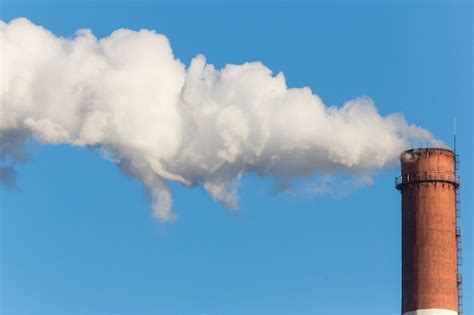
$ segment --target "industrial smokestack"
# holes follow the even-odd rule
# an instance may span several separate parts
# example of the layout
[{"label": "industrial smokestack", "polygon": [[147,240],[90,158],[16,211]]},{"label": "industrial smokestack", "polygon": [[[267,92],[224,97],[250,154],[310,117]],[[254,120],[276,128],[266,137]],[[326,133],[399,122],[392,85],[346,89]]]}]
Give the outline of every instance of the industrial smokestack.
[{"label": "industrial smokestack", "polygon": [[459,181],[455,173],[455,155],[452,150],[434,148],[407,150],[401,154],[401,175],[396,181],[396,188],[402,192],[402,315],[454,315],[460,313],[458,306],[458,272],[457,239],[458,235],[456,227],[456,191],[459,186]]}]

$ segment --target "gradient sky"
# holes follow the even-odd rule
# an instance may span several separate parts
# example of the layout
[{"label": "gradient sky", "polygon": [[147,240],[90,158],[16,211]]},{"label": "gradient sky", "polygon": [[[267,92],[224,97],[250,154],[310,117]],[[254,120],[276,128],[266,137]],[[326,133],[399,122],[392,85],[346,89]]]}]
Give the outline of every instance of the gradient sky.
[{"label": "gradient sky", "polygon": [[[64,146],[44,146],[31,142],[28,147],[31,157],[29,162],[18,167],[18,189],[12,192],[0,187],[1,233],[0,314],[7,314],[341,314],[399,314],[401,295],[401,228],[400,193],[393,187],[398,168],[383,170],[374,175],[374,184],[342,197],[282,193],[274,195],[272,183],[267,179],[245,176],[240,186],[240,211],[231,213],[213,201],[202,188],[186,189],[171,183],[178,221],[162,224],[153,219],[139,183],[124,176],[115,165],[101,158],[99,152]],[[186,64],[198,53],[203,53],[216,66],[260,60],[275,72],[284,71],[289,87],[309,86],[328,105],[342,105],[345,101],[364,95],[372,97],[382,114],[402,112],[408,121],[428,129],[448,144],[452,143],[452,119],[457,116],[458,152],[461,156],[464,296],[464,314],[474,314],[472,282],[473,246],[473,126],[472,3],[447,1],[399,2],[276,2],[197,3],[190,2],[62,1],[58,2],[1,0],[0,17],[4,21],[23,16],[61,36],[71,37],[77,28],[89,28],[100,38],[118,28],[153,29],[169,37],[176,57]]]}]

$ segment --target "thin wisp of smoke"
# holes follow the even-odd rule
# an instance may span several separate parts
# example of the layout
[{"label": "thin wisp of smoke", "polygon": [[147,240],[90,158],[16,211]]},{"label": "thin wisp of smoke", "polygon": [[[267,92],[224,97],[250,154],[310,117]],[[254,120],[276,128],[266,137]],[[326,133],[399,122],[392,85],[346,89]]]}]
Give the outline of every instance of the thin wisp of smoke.
[{"label": "thin wisp of smoke", "polygon": [[[187,67],[175,58],[167,38],[150,30],[133,31],[125,29],[116,30],[108,37],[97,39],[89,29],[78,30],[73,38],[61,38],[23,18],[0,23],[1,65],[0,158],[14,164],[21,156],[20,151],[29,137],[41,143],[100,147],[124,173],[141,181],[150,195],[154,215],[161,220],[173,219],[172,197],[167,186],[167,181],[177,181],[185,186],[202,185],[212,197],[229,208],[237,208],[237,190],[240,178],[245,172],[272,177],[279,184],[317,172],[328,174],[340,171],[366,175],[396,160],[401,151],[419,143],[439,145],[427,130],[408,124],[400,114],[381,116],[370,98],[358,98],[347,102],[341,107],[328,107],[308,88],[288,88],[283,73],[273,75],[271,70],[259,62],[250,62],[240,65],[228,65],[218,70],[201,55],[196,56]],[[5,166],[0,175],[13,182],[14,171]]]}]

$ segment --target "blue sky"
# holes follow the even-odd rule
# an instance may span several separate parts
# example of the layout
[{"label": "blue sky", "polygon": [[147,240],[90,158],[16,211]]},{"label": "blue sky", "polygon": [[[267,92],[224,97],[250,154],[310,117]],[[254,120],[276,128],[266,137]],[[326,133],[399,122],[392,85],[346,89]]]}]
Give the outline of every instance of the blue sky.
[{"label": "blue sky", "polygon": [[[240,210],[232,215],[200,188],[187,189],[173,183],[174,209],[180,214],[176,222],[162,224],[153,219],[139,183],[124,176],[115,165],[101,158],[99,152],[64,146],[44,146],[31,142],[28,147],[32,160],[18,168],[18,190],[11,192],[0,188],[1,232],[0,311],[4,314],[187,314],[247,314],[276,313],[299,314],[399,314],[401,294],[400,194],[393,186],[398,169],[382,170],[375,175],[374,184],[343,197],[273,194],[271,181],[246,175],[239,188]],[[461,158],[465,314],[473,314],[472,267],[473,236],[472,195],[473,155],[472,6],[470,2],[334,2],[238,2],[221,4],[217,2],[101,2],[97,1],[59,2],[2,1],[0,15],[4,21],[23,16],[61,36],[70,37],[77,28],[89,28],[100,38],[118,28],[153,29],[169,38],[176,57],[186,64],[198,53],[203,53],[215,66],[259,60],[276,72],[284,71],[289,87],[309,86],[328,105],[341,105],[348,100],[365,95],[372,97],[382,114],[402,112],[408,121],[428,129],[449,145],[452,140],[452,117],[457,116],[458,148]]]}]

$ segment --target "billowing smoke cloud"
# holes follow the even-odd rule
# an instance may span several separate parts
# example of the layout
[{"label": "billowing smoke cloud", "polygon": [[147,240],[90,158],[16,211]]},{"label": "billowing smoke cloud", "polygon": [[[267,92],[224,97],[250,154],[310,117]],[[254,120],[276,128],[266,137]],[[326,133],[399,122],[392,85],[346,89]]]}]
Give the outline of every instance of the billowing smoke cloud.
[{"label": "billowing smoke cloud", "polygon": [[370,99],[360,98],[349,101],[340,108],[328,107],[308,88],[287,88],[283,73],[275,74],[258,61],[216,69],[201,55],[195,56],[188,68],[174,57],[168,39],[164,36],[148,30],[133,31],[121,28],[105,38],[97,39],[90,30],[78,30],[74,38],[61,38],[25,19],[16,19],[8,23],[1,22],[1,67],[0,158],[11,163],[0,168],[0,175],[10,186],[14,185],[15,170],[10,165],[25,159],[24,146],[29,137],[43,144],[63,144],[98,147],[127,174],[142,181],[151,197],[154,216],[162,220],[173,219],[172,198],[166,183],[171,180],[187,186],[202,185],[212,197],[230,208],[237,208],[237,190],[240,178],[246,172],[273,177],[277,185],[284,186],[293,179],[315,173],[332,174],[342,171],[364,176],[393,161],[402,150],[419,143],[431,144],[435,141],[429,131],[407,124],[401,115],[381,116]]}]

